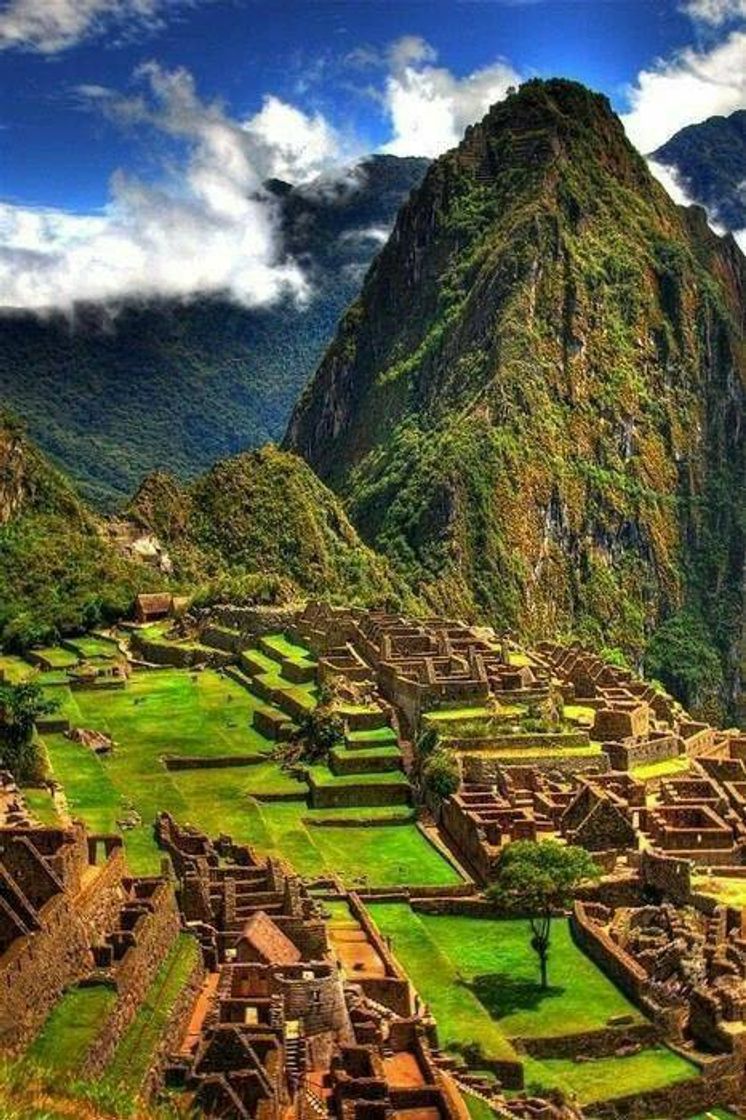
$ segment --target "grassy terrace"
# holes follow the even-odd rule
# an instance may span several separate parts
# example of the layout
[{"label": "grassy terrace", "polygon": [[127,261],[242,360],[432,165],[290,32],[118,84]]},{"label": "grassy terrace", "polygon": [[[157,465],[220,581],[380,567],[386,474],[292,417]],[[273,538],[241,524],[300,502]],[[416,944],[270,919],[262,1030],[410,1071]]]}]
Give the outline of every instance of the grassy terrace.
[{"label": "grassy terrace", "polygon": [[525,1063],[526,1085],[544,1088],[556,1086],[576,1096],[579,1103],[584,1106],[600,1101],[656,1089],[690,1079],[698,1074],[697,1067],[666,1047],[651,1047],[626,1057],[599,1058],[580,1063],[565,1059],[545,1059],[540,1062],[529,1058]]},{"label": "grassy terrace", "polygon": [[113,988],[102,985],[75,988],[65,993],[52,1010],[38,1036],[28,1051],[28,1057],[39,1066],[61,1073],[74,1072],[79,1068],[102,1025],[106,1016],[116,1002],[116,994]]},{"label": "grassy terrace", "polygon": [[[364,876],[375,886],[444,885],[460,881],[457,872],[415,827],[405,807],[307,808],[307,786],[284,773],[270,755],[275,745],[250,726],[254,709],[267,703],[229,678],[210,670],[199,673],[167,669],[135,672],[124,690],[105,691],[61,689],[64,712],[73,724],[110,733],[116,745],[113,754],[102,758],[60,734],[45,734],[44,740],[54,775],[64,787],[71,813],[82,817],[94,831],[118,831],[117,823],[138,814],[141,822],[122,831],[131,867],[138,875],[158,872],[161,856],[151,831],[158,811],[169,810],[179,821],[193,823],[212,837],[224,832],[263,851],[288,857],[303,875],[335,871],[351,884]],[[162,761],[165,756],[241,758],[254,755],[266,761],[207,769],[167,770]],[[370,775],[336,779],[323,767],[323,781],[346,789],[402,779],[402,774]],[[353,818],[381,821],[373,827],[341,828],[329,822]],[[402,823],[382,823],[390,816],[399,817]],[[296,799],[276,802],[277,797]]]},{"label": "grassy terrace", "polygon": [[746,878],[742,879],[734,877],[711,875],[695,875],[692,880],[693,889],[699,892],[716,898],[719,902],[737,909],[746,908]]},{"label": "grassy terrace", "polygon": [[263,648],[271,650],[281,657],[300,665],[314,665],[314,660],[305,648],[292,642],[284,635],[266,635],[262,640]]},{"label": "grassy terrace", "polygon": [[0,680],[4,680],[14,684],[22,682],[31,676],[35,671],[33,667],[23,659],[15,655],[9,654],[0,654]]},{"label": "grassy terrace", "polygon": [[529,757],[534,758],[543,757],[549,759],[553,757],[572,758],[592,758],[602,756],[601,744],[593,741],[583,746],[549,746],[531,741],[528,735],[526,745],[475,750],[459,750],[460,757],[469,757],[503,759],[510,760],[524,760]]},{"label": "grassy terrace", "polygon": [[191,935],[181,934],[171,951],[161,965],[134,1020],[125,1032],[106,1071],[105,1081],[134,1094],[138,1091],[149,1069],[157,1047],[176,1001],[197,962],[198,948],[196,940]]},{"label": "grassy terrace", "polygon": [[[477,1043],[485,1060],[515,1054],[510,1039],[562,1037],[603,1028],[610,1016],[631,1015],[640,1022],[642,1017],[617,988],[573,945],[567,922],[556,922],[550,959],[550,990],[543,994],[538,986],[536,965],[525,921],[473,919],[468,917],[415,914],[405,903],[370,903],[368,909],[382,933],[392,938],[395,953],[437,1019],[442,1045],[456,1052],[470,1043]],[[651,1048],[629,1058],[598,1059],[581,1065],[570,1060],[525,1060],[526,1084],[550,1088],[556,1086],[577,1094],[584,1102],[619,1096],[643,1087],[652,1088],[696,1076],[696,1067],[665,1048]]]},{"label": "grassy terrace", "polygon": [[58,646],[51,646],[37,649],[32,652],[42,658],[48,667],[52,669],[62,669],[69,668],[77,664],[80,659],[79,654]]},{"label": "grassy terrace", "polygon": [[120,655],[116,642],[112,640],[91,635],[80,637],[66,640],[66,645],[71,647],[82,657],[86,659],[98,658],[117,659]]},{"label": "grassy terrace", "polygon": [[33,815],[43,826],[58,826],[60,821],[51,795],[47,788],[24,787],[22,791],[25,803]]}]

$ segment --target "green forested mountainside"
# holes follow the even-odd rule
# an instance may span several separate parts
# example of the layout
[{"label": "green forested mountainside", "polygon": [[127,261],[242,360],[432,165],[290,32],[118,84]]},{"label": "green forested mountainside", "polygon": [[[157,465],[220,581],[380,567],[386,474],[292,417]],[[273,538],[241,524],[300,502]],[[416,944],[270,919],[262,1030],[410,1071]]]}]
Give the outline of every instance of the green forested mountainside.
[{"label": "green forested mountainside", "polygon": [[38,641],[45,641],[61,632],[97,625],[122,615],[129,609],[136,592],[158,586],[162,579],[151,570],[120,555],[107,540],[100,522],[89,512],[66,479],[29,442],[19,424],[0,413],[0,643],[23,647]]},{"label": "green forested mountainside", "polygon": [[145,479],[127,512],[142,528],[154,533],[166,543],[181,581],[213,599],[240,601],[256,597],[286,598],[300,593],[325,595],[359,603],[400,605],[412,602],[400,577],[393,574],[390,564],[363,545],[338,500],[300,457],[270,445],[219,462],[188,487],[161,471]]},{"label": "green forested mountainside", "polygon": [[5,310],[0,313],[0,400],[26,421],[32,438],[80,485],[86,498],[101,507],[109,507],[131,494],[147,472],[164,466],[183,478],[193,477],[218,459],[281,436],[295,399],[333,333],[341,311],[359,290],[364,272],[404,198],[423,175],[427,160],[372,157],[344,179],[297,189],[281,183],[270,184],[281,206],[284,248],[303,264],[314,294],[307,308],[287,304],[252,312],[219,298],[200,298],[186,304],[172,301],[77,307],[73,321],[59,314],[42,317]]},{"label": "green forested mountainside", "polygon": [[728,229],[734,231],[746,229],[746,110],[741,109],[727,117],[716,116],[681,130],[652,154],[653,158],[660,163],[675,169],[681,182],[689,197],[706,207],[711,216]]},{"label": "green forested mountainside", "polygon": [[[131,504],[130,521],[109,523],[89,510],[63,475],[42,456],[12,418],[0,415],[0,646],[21,648],[115,620],[129,613],[136,593],[169,588],[196,596],[197,601],[282,602],[304,593],[336,597],[348,602],[412,604],[401,578],[393,575],[389,563],[362,544],[336,497],[319,481],[302,459],[269,446],[218,463],[189,487],[160,472],[146,478]],[[125,546],[140,535],[153,532],[168,546],[174,567],[169,576],[140,560]]]},{"label": "green forested mountainside", "polygon": [[743,556],[744,260],[732,238],[719,239],[708,228],[701,211],[678,209],[651,176],[605,99],[570,81],[528,82],[468,131],[460,147],[436,160],[406,206],[292,417],[285,441],[343,496],[352,520],[368,543],[389,556],[436,608],[471,615],[484,613],[499,626],[518,627],[527,635],[572,631],[641,656],[652,633],[684,608],[700,621],[706,646],[714,642],[729,668],[728,689],[737,689]]}]

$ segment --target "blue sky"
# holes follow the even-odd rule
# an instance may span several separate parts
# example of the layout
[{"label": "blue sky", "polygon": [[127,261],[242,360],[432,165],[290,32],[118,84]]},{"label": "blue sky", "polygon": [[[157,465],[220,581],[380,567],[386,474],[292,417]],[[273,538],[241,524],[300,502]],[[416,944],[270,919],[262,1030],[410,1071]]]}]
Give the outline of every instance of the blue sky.
[{"label": "blue sky", "polygon": [[[52,297],[65,276],[75,289],[88,250],[103,273],[107,259],[129,270],[147,267],[151,254],[170,252],[169,227],[187,221],[187,250],[220,221],[257,222],[250,259],[237,262],[262,303],[288,285],[302,298],[302,278],[289,272],[272,277],[280,252],[271,235],[271,214],[244,208],[242,199],[268,172],[303,181],[373,150],[433,156],[457,141],[464,128],[512,83],[534,75],[574,77],[608,94],[637,146],[647,152],[684,124],[746,105],[746,0],[272,0],[0,0],[0,303],[39,304]],[[229,236],[218,236],[202,284],[218,283]],[[147,230],[148,246],[131,239],[140,224]],[[116,295],[118,287],[106,282],[103,295]],[[50,261],[58,276],[49,288]],[[18,276],[22,263],[32,278]]]}]

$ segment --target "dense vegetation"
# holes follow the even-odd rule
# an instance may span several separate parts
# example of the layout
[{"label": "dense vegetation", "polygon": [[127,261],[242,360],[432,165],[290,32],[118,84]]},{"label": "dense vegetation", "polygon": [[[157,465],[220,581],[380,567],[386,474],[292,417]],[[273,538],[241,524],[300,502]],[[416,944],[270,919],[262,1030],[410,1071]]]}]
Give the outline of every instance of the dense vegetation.
[{"label": "dense vegetation", "polygon": [[488,619],[529,635],[571,633],[639,659],[656,628],[685,604],[703,621],[702,642],[729,658],[739,634],[742,539],[738,495],[743,492],[744,457],[738,433],[744,412],[742,324],[746,268],[735,243],[712,235],[701,214],[676,208],[628,142],[607,101],[574,83],[529,81],[469,130],[461,146],[437,160],[397,220],[396,231],[375,263],[290,423],[287,440],[345,499],[352,521],[369,543],[389,556],[435,608]]},{"label": "dense vegetation", "polygon": [[21,648],[56,638],[62,632],[79,630],[113,620],[128,611],[137,591],[159,585],[158,574],[120,555],[105,537],[102,527],[80,500],[66,479],[44,459],[26,438],[21,427],[7,416],[0,416],[0,640],[5,646]]},{"label": "dense vegetation", "polygon": [[130,612],[136,593],[169,587],[193,594],[197,603],[219,600],[243,603],[288,601],[302,593],[326,595],[362,603],[379,602],[413,606],[412,599],[401,579],[393,575],[389,563],[363,545],[338,501],[301,459],[270,446],[220,462],[191,486],[185,486],[161,472],[146,478],[131,505],[130,537],[153,531],[166,543],[174,559],[174,571],[168,576],[119,548],[116,532],[88,509],[65,478],[30,444],[19,424],[6,416],[0,423],[0,646],[22,649],[115,620]]},{"label": "dense vegetation", "polygon": [[741,109],[726,117],[716,116],[680,130],[653,154],[653,158],[662,164],[676,169],[679,178],[689,197],[705,206],[715,219],[728,229],[734,231],[746,228],[746,193],[743,186],[746,181],[746,110]]},{"label": "dense vegetation", "polygon": [[220,462],[190,486],[182,488],[172,477],[160,474],[147,478],[131,505],[130,514],[146,529],[151,529],[167,542],[180,580],[196,590],[198,600],[273,601],[291,597],[295,593],[322,594],[363,603],[382,602],[401,604],[407,597],[402,579],[392,577],[390,565],[362,544],[341,505],[300,458],[270,445]]},{"label": "dense vegetation", "polygon": [[191,478],[220,458],[280,437],[296,397],[332,335],[341,311],[358,291],[366,268],[380,243],[369,229],[389,228],[400,204],[422,175],[427,161],[375,156],[341,182],[296,189],[275,182],[287,251],[301,262],[314,295],[306,308],[284,305],[264,311],[248,311],[223,299],[77,307],[73,321],[58,313],[43,318],[5,310],[0,316],[0,398],[27,421],[32,438],[81,486],[85,497],[103,507],[129,496],[146,473],[165,465],[182,478]]}]

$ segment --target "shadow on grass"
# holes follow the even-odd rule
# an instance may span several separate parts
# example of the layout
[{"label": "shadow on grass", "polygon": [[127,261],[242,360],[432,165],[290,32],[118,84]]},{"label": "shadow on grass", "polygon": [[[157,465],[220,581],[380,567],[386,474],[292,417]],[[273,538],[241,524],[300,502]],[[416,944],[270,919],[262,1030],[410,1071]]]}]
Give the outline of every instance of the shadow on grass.
[{"label": "shadow on grass", "polygon": [[493,973],[474,977],[471,982],[459,981],[478,999],[493,1018],[498,1020],[520,1011],[535,1011],[547,1000],[551,1000],[564,994],[566,988],[559,986],[549,986],[547,990],[542,990],[538,981],[532,981],[506,973]]}]

